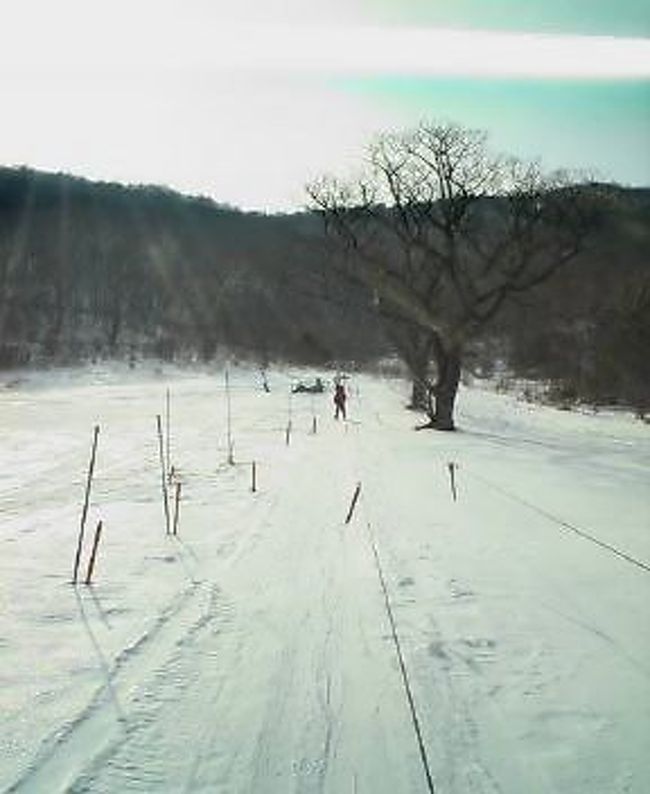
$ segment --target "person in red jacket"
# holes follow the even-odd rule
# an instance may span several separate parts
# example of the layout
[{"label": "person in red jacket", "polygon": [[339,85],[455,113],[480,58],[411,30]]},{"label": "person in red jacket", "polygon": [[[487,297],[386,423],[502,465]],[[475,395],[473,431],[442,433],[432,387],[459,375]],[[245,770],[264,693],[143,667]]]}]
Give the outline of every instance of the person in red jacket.
[{"label": "person in red jacket", "polygon": [[337,382],[335,388],[334,398],[335,410],[335,414],[334,418],[338,420],[340,415],[344,419],[346,419],[346,401],[347,397],[345,389],[341,382]]}]

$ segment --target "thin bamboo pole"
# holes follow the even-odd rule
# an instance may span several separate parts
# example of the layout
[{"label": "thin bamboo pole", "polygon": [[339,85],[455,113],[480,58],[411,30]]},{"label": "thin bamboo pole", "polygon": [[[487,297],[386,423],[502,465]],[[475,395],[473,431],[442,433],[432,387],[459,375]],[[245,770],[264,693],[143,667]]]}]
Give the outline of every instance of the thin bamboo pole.
[{"label": "thin bamboo pole", "polygon": [[171,479],[171,463],[171,398],[170,389],[167,387],[166,394],[165,432],[165,451],[166,469]]},{"label": "thin bamboo pole", "polygon": [[78,577],[78,572],[81,556],[90,496],[92,481],[96,459],[96,453],[100,429],[98,424],[94,428],[91,454],[86,484],[84,501],[80,523],[80,527],[73,569],[73,574],[72,583],[76,585]]},{"label": "thin bamboo pole", "polygon": [[226,406],[227,410],[227,435],[228,457],[228,462],[230,465],[234,465],[234,446],[232,436],[232,418],[231,397],[229,371],[228,365],[226,366],[225,373]]},{"label": "thin bamboo pole", "polygon": [[90,585],[95,565],[98,548],[102,532],[102,521],[100,520],[97,525],[95,533],[94,540],[85,580],[85,585]]},{"label": "thin bamboo pole", "polygon": [[163,499],[163,506],[165,518],[165,524],[166,534],[170,534],[170,521],[166,473],[165,468],[165,462],[163,444],[163,440],[161,416],[159,414],[156,416],[157,426],[157,430],[159,445],[159,453],[161,472],[162,493]]},{"label": "thin bamboo pole", "polygon": [[181,483],[177,481],[175,491],[174,513],[173,522],[173,535],[178,535],[179,515],[179,509],[181,494]]},{"label": "thin bamboo pole", "polygon": [[285,440],[287,446],[290,445],[293,419],[293,393],[290,388],[288,395],[287,428],[286,426]]},{"label": "thin bamboo pole", "polygon": [[351,520],[357,503],[360,495],[361,487],[361,483],[359,482],[356,487],[349,509],[347,516],[345,520],[345,524],[349,524]]}]

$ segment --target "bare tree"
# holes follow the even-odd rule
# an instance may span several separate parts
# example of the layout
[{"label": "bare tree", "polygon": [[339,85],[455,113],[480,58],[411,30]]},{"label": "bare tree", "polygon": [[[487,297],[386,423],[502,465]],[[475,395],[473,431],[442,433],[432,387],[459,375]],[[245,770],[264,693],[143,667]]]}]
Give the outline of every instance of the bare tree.
[{"label": "bare tree", "polygon": [[432,393],[429,427],[444,430],[454,430],[453,416],[463,354],[471,340],[478,336],[507,300],[541,283],[581,252],[592,227],[594,205],[584,184],[572,181],[564,171],[546,175],[535,161],[529,163],[490,154],[485,133],[451,125],[423,124],[411,131],[379,137],[368,149],[367,168],[360,177],[348,182],[325,176],[307,187],[315,208],[322,213],[326,228],[341,246],[344,271],[369,289],[377,307],[421,329],[426,334],[412,337],[431,346],[437,374]]}]

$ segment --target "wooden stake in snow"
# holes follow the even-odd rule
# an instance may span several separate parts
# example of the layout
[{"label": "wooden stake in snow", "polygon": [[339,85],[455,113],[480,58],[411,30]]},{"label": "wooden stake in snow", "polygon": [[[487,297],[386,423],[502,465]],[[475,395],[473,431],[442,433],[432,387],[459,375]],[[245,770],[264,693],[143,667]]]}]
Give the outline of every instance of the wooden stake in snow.
[{"label": "wooden stake in snow", "polygon": [[95,565],[96,557],[102,530],[102,521],[100,520],[97,525],[94,538],[93,545],[85,579],[85,585],[90,585]]},{"label": "wooden stake in snow", "polygon": [[251,492],[255,493],[257,489],[257,483],[256,462],[253,460],[251,470]]},{"label": "wooden stake in snow", "polygon": [[356,487],[349,509],[347,516],[345,520],[345,524],[349,524],[351,520],[358,500],[360,495],[361,487],[361,483],[359,482]]},{"label": "wooden stake in snow", "polygon": [[317,434],[317,420],[315,412],[314,394],[312,392],[310,395],[310,409],[312,416],[312,434]]},{"label": "wooden stake in snow", "polygon": [[165,468],[162,427],[161,416],[158,414],[156,418],[157,422],[157,429],[159,444],[159,453],[161,472],[162,492],[166,534],[170,534],[170,521],[168,497],[167,484],[167,478]]},{"label": "wooden stake in snow", "polygon": [[290,445],[292,428],[293,412],[293,392],[291,388],[288,394],[287,417],[287,424],[285,436],[286,444],[287,446]]},{"label": "wooden stake in snow", "polygon": [[228,457],[228,462],[230,465],[234,465],[234,445],[232,437],[231,399],[229,372],[228,364],[225,370],[226,409],[227,407],[227,435]]},{"label": "wooden stake in snow", "polygon": [[81,556],[90,496],[93,474],[95,465],[99,431],[99,425],[95,425],[94,430],[91,455],[86,484],[84,503],[80,523],[80,528],[73,569],[73,574],[72,583],[76,585],[78,577],[78,572]]},{"label": "wooden stake in snow", "polygon": [[455,472],[457,468],[457,464],[453,462],[448,462],[448,468],[450,479],[450,483],[453,500],[455,503],[458,497],[456,483]]},{"label": "wooden stake in snow", "polygon": [[165,438],[165,451],[166,469],[169,474],[170,482],[171,482],[172,473],[170,444],[171,432],[171,399],[170,390],[168,387],[166,391]]},{"label": "wooden stake in snow", "polygon": [[179,507],[181,495],[181,482],[176,482],[175,495],[174,509],[173,524],[173,535],[178,535],[179,511]]}]

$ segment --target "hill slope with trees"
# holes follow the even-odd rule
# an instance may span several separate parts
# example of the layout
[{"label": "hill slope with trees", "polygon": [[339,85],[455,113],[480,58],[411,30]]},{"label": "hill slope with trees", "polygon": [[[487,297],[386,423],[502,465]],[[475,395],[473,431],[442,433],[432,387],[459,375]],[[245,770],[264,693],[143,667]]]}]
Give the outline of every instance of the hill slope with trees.
[{"label": "hill slope with trees", "polygon": [[[274,359],[323,364],[364,363],[393,352],[404,360],[412,330],[383,315],[371,290],[339,278],[341,252],[328,239],[316,212],[270,215],[243,212],[205,198],[189,197],[157,186],[126,186],[19,168],[0,168],[0,367],[78,361],[101,357],[211,358],[220,350],[235,351],[264,362]],[[497,360],[514,373],[553,382],[561,399],[633,404],[643,413],[650,403],[650,265],[650,190],[606,186],[611,199],[587,250],[549,280],[514,300],[490,326],[488,333],[466,355],[466,367],[488,371]],[[424,344],[421,354],[431,362],[431,351]]]},{"label": "hill slope with trees", "polygon": [[357,329],[345,306],[323,301],[310,290],[306,270],[318,266],[320,232],[316,219],[308,215],[264,216],[221,206],[208,199],[187,197],[156,186],[129,187],[22,169],[0,169],[0,364],[69,360],[139,353],[169,358],[190,355],[210,359],[220,347],[256,353],[262,358],[279,357],[308,361],[359,359],[375,354],[383,347],[377,322]]}]

